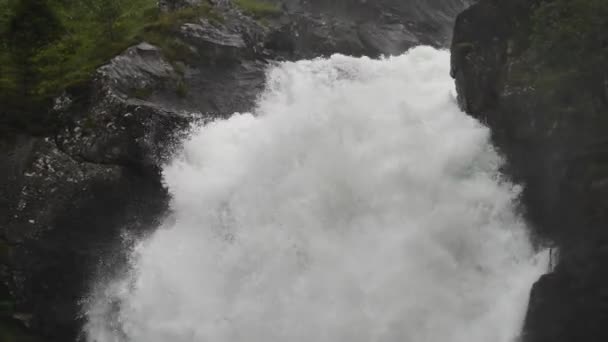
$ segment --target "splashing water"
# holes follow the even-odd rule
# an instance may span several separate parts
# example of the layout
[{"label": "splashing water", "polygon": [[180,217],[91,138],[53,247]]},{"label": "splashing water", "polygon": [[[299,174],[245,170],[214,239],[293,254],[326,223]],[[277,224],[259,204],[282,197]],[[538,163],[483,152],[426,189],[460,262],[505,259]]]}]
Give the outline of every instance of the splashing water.
[{"label": "splashing water", "polygon": [[520,329],[531,284],[545,268],[545,261],[530,248],[524,223],[513,207],[520,189],[499,177],[498,169],[502,161],[489,143],[489,130],[459,111],[454,99],[453,83],[448,74],[449,53],[420,46],[401,56],[378,60],[337,55],[330,58],[281,64],[268,70],[267,88],[259,99],[255,114],[236,114],[229,119],[212,122],[196,130],[164,171],[164,179],[172,195],[172,212],[162,228],[134,248],[130,275],[98,286],[86,308],[88,322],[84,330],[89,342],[195,342],[371,342],[506,342],[515,340]]}]

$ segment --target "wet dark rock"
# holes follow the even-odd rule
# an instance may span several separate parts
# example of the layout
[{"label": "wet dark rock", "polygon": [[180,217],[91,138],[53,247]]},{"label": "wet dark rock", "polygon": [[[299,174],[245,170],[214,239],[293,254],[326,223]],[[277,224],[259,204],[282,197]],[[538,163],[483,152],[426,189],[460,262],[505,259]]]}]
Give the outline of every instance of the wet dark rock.
[{"label": "wet dark rock", "polygon": [[392,24],[377,25],[373,23],[366,23],[358,28],[359,32],[359,36],[363,44],[371,51],[385,52],[387,54],[392,55],[396,55],[420,43],[416,35],[410,32],[405,25],[400,23]]},{"label": "wet dark rock", "polygon": [[179,79],[171,64],[164,60],[159,50],[150,44],[142,43],[125,51],[122,55],[116,57],[108,64],[99,69],[88,99],[88,106],[65,111],[62,115],[70,122],[57,133],[55,139],[59,147],[71,156],[85,162],[108,165],[118,165],[137,168],[143,171],[150,171],[163,162],[175,137],[176,132],[187,127],[193,118],[193,114],[176,112],[170,107],[133,97],[138,90],[161,91],[174,88]]},{"label": "wet dark rock", "polygon": [[153,87],[159,82],[175,80],[177,76],[171,64],[164,60],[160,49],[150,44],[143,42],[136,46],[129,48],[122,54],[111,60],[109,64],[104,66],[99,69],[99,76],[102,87],[109,88],[103,90],[110,91],[114,91],[128,95],[130,90],[137,89],[143,89]]},{"label": "wet dark rock", "polygon": [[[164,210],[166,195],[160,184],[160,179],[151,177],[143,178],[138,172],[125,167],[82,162],[63,152],[51,138],[19,137],[3,147],[4,152],[1,185],[6,203],[2,210],[3,237],[8,250],[6,264],[9,277],[3,279],[16,301],[16,311],[12,317],[20,319],[33,330],[52,341],[59,336],[74,336],[77,332],[76,320],[80,310],[78,302],[95,273],[100,256],[112,260],[109,254],[119,244],[122,228],[141,230],[154,223],[155,212]],[[91,266],[83,269],[83,263]]]},{"label": "wet dark rock", "polygon": [[141,44],[126,51],[100,70],[92,83],[77,95],[67,94],[57,101],[54,109],[65,125],[52,136],[38,137],[19,135],[3,140],[0,161],[0,188],[3,194],[1,211],[2,223],[0,242],[6,245],[5,275],[2,279],[16,305],[12,318],[17,319],[47,341],[74,340],[79,331],[81,312],[80,303],[98,272],[107,273],[125,262],[123,234],[139,236],[155,226],[167,207],[168,196],[161,182],[159,167],[170,152],[179,134],[195,119],[192,114],[175,112],[158,104],[130,97],[131,90],[139,88],[164,89],[175,82],[176,77],[172,66],[163,60],[158,50],[147,44]]},{"label": "wet dark rock", "polygon": [[236,50],[245,48],[246,46],[242,36],[237,33],[227,32],[218,28],[214,25],[210,24],[208,20],[201,20],[198,24],[187,23],[182,26],[183,35],[193,41],[203,43],[199,45],[206,45],[222,47]]},{"label": "wet dark rock", "polygon": [[591,82],[575,81],[547,86],[545,81],[561,71],[541,67],[546,57],[530,43],[531,17],[536,1],[516,0],[512,1],[482,0],[458,16],[452,46],[452,75],[456,81],[460,106],[468,113],[491,127],[494,142],[507,159],[506,173],[525,186],[522,199],[522,207],[531,225],[537,244],[553,247],[557,253],[556,267],[536,283],[532,291],[524,331],[524,342],[608,341],[608,317],[606,313],[607,304],[608,274],[604,271],[608,265],[608,193],[605,181],[608,177],[608,144],[605,137],[608,127],[608,104],[602,98],[603,89]]}]

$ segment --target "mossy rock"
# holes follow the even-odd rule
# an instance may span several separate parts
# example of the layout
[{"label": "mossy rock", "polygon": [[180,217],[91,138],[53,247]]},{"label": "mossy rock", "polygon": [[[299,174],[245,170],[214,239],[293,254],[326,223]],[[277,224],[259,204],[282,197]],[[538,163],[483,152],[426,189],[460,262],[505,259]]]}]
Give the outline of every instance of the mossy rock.
[{"label": "mossy rock", "polygon": [[235,0],[234,3],[244,11],[249,14],[259,19],[269,17],[279,16],[281,13],[279,6],[275,4],[261,0]]},{"label": "mossy rock", "polygon": [[141,88],[131,89],[129,92],[129,96],[138,99],[143,100],[147,100],[153,93],[153,89],[148,87],[143,87],[145,88]]},{"label": "mossy rock", "polygon": [[186,84],[183,80],[180,80],[177,84],[176,88],[176,92],[177,96],[181,98],[185,98],[188,94],[188,88]]},{"label": "mossy rock", "polygon": [[[147,41],[160,47],[165,57],[173,63],[177,61],[187,62],[194,59],[196,52],[177,38],[175,34],[182,24],[203,17],[212,22],[222,22],[223,18],[207,3],[170,12],[161,12],[158,8],[157,0],[110,0],[52,1],[46,3],[57,22],[57,33],[31,49],[19,52],[8,45],[15,34],[8,31],[11,21],[17,12],[12,10],[12,4],[20,2],[0,0],[0,107],[11,116],[8,126],[21,128],[31,126],[54,127],[46,122],[52,119],[46,110],[54,97],[60,95],[64,90],[89,82],[96,69],[129,47],[143,41]],[[149,95],[147,90],[134,90],[136,97],[145,99]],[[21,42],[24,47],[32,45],[27,42]],[[28,108],[22,108],[25,104],[30,104]],[[21,30],[25,37],[26,30]],[[28,82],[22,82],[26,78]]]}]

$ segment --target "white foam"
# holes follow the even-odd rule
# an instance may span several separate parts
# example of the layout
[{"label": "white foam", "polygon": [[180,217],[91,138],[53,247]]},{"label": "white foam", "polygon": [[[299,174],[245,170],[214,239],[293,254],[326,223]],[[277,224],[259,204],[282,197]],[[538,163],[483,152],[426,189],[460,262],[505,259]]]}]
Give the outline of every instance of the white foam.
[{"label": "white foam", "polygon": [[127,277],[99,285],[86,309],[88,321],[85,331],[88,341],[171,342],[386,342],[511,342],[520,330],[530,286],[547,265],[531,249],[522,219],[513,208],[520,189],[501,179],[498,169],[502,161],[489,143],[489,130],[459,111],[454,99],[453,81],[449,77],[449,53],[421,46],[399,57],[376,60],[336,55],[330,58],[281,64],[269,70],[267,88],[260,98],[255,114],[237,114],[226,120],[212,122],[194,131],[182,150],[164,170],[164,178],[172,196],[172,214],[154,235],[138,244],[132,256],[133,270]]}]

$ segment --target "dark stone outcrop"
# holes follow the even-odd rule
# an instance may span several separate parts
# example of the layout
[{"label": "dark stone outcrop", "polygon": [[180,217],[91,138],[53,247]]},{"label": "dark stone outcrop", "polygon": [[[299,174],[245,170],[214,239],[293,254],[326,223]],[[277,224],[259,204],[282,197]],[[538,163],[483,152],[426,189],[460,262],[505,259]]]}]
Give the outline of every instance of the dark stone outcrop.
[{"label": "dark stone outcrop", "polygon": [[[166,210],[167,194],[162,186],[158,166],[169,151],[177,132],[189,124],[190,118],[167,110],[161,106],[127,97],[121,90],[127,85],[157,86],[174,78],[171,66],[162,60],[159,51],[148,45],[142,44],[127,51],[99,70],[97,77],[88,89],[81,89],[80,99],[72,98],[67,94],[56,102],[56,115],[63,116],[66,125],[53,136],[37,137],[18,135],[3,142],[0,164],[2,196],[2,244],[7,249],[3,281],[7,283],[16,304],[15,314],[24,324],[50,341],[62,340],[78,334],[79,304],[96,272],[106,272],[121,262],[120,247],[123,231],[138,235],[155,226],[158,214]],[[102,260],[108,264],[99,265]]]},{"label": "dark stone outcrop", "polygon": [[452,46],[452,74],[456,81],[460,104],[465,111],[491,127],[494,142],[509,162],[504,171],[525,186],[521,206],[531,224],[537,243],[555,248],[556,264],[549,274],[543,276],[533,287],[524,328],[523,342],[553,342],[608,341],[608,275],[605,271],[608,265],[608,147],[606,136],[608,129],[608,104],[605,100],[604,89],[591,82],[548,83],[557,71],[542,67],[545,57],[531,42],[532,14],[539,1],[515,0],[511,1],[482,0],[458,16]]},{"label": "dark stone outcrop", "polygon": [[[180,48],[178,57],[147,43],[131,47],[99,69],[91,82],[68,91],[56,100],[51,110],[59,123],[58,127],[43,136],[33,136],[25,132],[15,132],[0,139],[0,317],[0,331],[8,320],[20,331],[39,336],[42,341],[75,341],[81,325],[80,303],[96,276],[118,270],[125,260],[125,246],[130,239],[152,231],[167,208],[168,195],[162,184],[160,169],[193,121],[211,119],[251,109],[258,93],[263,89],[265,72],[269,61],[290,60],[341,53],[363,55],[397,54],[416,44],[443,46],[450,40],[452,20],[469,2],[462,0],[376,0],[372,1],[276,0],[280,13],[267,18],[255,18],[228,0],[208,0],[220,20],[207,17],[190,20],[172,33]],[[159,1],[164,12],[200,3],[205,0]]]}]

